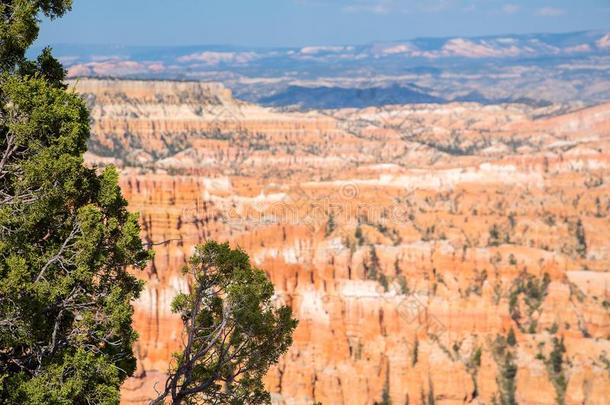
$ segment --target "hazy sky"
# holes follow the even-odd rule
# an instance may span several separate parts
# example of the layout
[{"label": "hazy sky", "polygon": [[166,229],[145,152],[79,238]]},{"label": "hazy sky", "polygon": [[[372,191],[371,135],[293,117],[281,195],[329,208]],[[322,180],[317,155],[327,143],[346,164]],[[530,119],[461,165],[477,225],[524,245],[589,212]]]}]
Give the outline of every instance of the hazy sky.
[{"label": "hazy sky", "polygon": [[378,40],[394,40],[425,36],[469,36],[506,33],[557,32],[593,29],[610,29],[610,0],[358,0],[354,1],[340,0],[74,0],[74,10],[61,20],[43,23],[39,44],[112,44],[135,45],[182,45],[221,44],[271,46],[288,46],[367,43]]}]

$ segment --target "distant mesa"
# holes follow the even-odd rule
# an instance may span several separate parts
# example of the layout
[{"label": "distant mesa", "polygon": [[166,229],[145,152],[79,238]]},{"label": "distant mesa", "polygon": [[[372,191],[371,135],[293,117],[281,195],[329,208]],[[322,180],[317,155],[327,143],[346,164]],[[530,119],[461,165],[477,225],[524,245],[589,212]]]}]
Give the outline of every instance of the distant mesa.
[{"label": "distant mesa", "polygon": [[291,86],[285,90],[273,95],[261,98],[258,102],[267,106],[295,106],[308,109],[362,108],[371,106],[434,103],[443,103],[447,100],[410,88],[397,85],[386,87],[349,88],[335,87],[313,87]]},{"label": "distant mesa", "polygon": [[232,46],[190,46],[174,47],[148,46],[54,45],[54,53],[67,65],[69,78],[83,77],[221,82],[231,89],[237,97],[246,101],[277,107],[324,108],[363,107],[377,105],[471,101],[487,104],[519,101],[534,106],[549,103],[580,103],[591,105],[610,100],[610,34],[606,31],[585,31],[566,33],[511,35],[477,37],[420,38],[358,45],[308,46],[301,47],[271,48]]}]

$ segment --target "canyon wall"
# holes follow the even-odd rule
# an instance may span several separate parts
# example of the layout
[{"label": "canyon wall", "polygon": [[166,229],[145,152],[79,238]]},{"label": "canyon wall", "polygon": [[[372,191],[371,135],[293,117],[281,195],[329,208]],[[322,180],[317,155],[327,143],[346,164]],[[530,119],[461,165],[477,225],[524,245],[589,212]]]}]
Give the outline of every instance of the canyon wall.
[{"label": "canyon wall", "polygon": [[296,112],[269,109],[234,100],[229,91],[219,85],[183,82],[82,80],[70,84],[87,99],[93,114],[93,137],[86,158],[90,165],[116,164],[122,172],[121,187],[132,209],[141,213],[142,237],[156,252],[153,263],[138,275],[148,283],[136,306],[138,372],[123,386],[123,404],[143,404],[164,381],[171,353],[181,347],[181,321],[169,311],[171,299],[189,286],[180,271],[195,245],[213,238],[243,248],[274,283],[278,302],[290,304],[299,322],[292,347],[266,378],[275,404],[427,404],[500,403],[514,391],[518,404],[607,404],[610,390],[610,104],[570,112],[554,106],[536,109],[518,104],[487,106],[471,103]]}]

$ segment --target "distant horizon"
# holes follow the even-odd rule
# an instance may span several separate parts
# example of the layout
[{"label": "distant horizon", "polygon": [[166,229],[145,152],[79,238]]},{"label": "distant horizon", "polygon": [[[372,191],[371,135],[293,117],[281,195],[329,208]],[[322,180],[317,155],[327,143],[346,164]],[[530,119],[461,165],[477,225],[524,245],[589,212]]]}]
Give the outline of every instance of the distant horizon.
[{"label": "distant horizon", "polygon": [[268,0],[257,2],[246,0],[185,0],[169,3],[163,0],[143,0],[92,2],[75,0],[72,11],[62,18],[51,22],[44,17],[37,46],[48,44],[147,46],[196,46],[200,44],[221,44],[262,48],[299,47],[313,44],[324,46],[339,44],[365,44],[373,42],[386,42],[407,38],[484,37],[508,33],[517,35],[537,32],[560,33],[610,29],[610,4],[605,0],[582,0],[576,4],[570,0],[291,0]]},{"label": "distant horizon", "polygon": [[477,39],[496,38],[506,36],[523,37],[532,36],[555,35],[564,35],[586,33],[595,33],[599,34],[610,33],[610,27],[608,28],[599,28],[564,31],[535,31],[519,33],[511,32],[504,32],[496,34],[472,35],[415,36],[384,40],[373,40],[368,42],[348,43],[310,43],[292,46],[290,45],[251,45],[243,43],[201,43],[179,44],[172,45],[166,44],[136,44],[102,43],[61,42],[42,44],[39,39],[33,48],[39,50],[45,47],[88,47],[86,46],[99,47],[136,48],[183,48],[204,47],[266,49],[290,49],[311,46],[367,46],[378,43],[384,43],[403,42],[419,40],[441,40],[457,38],[472,39]]}]

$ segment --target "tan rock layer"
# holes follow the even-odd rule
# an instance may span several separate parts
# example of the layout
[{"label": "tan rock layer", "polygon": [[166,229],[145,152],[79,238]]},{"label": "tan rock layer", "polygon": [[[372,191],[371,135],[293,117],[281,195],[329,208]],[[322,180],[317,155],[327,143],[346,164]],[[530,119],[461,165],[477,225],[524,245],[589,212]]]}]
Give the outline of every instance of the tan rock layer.
[{"label": "tan rock layer", "polygon": [[[555,404],[557,383],[547,366],[553,337],[564,337],[567,351],[562,369],[567,379],[566,404],[606,404],[610,394],[610,298],[609,251],[610,219],[609,166],[610,104],[544,119],[552,109],[533,109],[519,105],[485,106],[469,104],[406,106],[302,113],[276,111],[232,100],[229,92],[216,85],[162,82],[80,81],[76,87],[92,102],[94,139],[88,161],[99,164],[116,163],[122,167],[121,185],[132,210],[140,211],[144,239],[155,246],[155,260],[141,276],[148,284],[136,307],[138,375],[123,386],[123,403],[143,403],[154,394],[155,384],[162,384],[171,353],[181,347],[181,324],[168,310],[172,297],[189,286],[179,271],[195,245],[213,237],[243,248],[274,283],[279,301],[290,304],[300,321],[293,346],[266,379],[276,404],[373,404],[387,391],[393,403],[424,404],[432,397],[437,404],[492,403],[503,381],[493,341],[513,328],[516,334],[517,400],[523,404]],[[546,272],[551,283],[536,294]],[[515,289],[520,279],[524,289]]]}]

